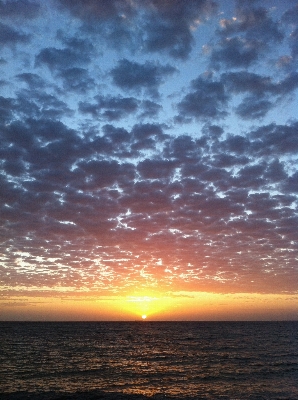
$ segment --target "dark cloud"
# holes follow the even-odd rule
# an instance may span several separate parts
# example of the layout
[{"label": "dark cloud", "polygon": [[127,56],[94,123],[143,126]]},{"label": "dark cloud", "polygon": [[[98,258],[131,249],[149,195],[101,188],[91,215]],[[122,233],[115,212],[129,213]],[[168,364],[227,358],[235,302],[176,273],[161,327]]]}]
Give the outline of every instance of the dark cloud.
[{"label": "dark cloud", "polygon": [[23,74],[18,74],[17,77],[19,80],[24,82],[27,83],[28,86],[33,89],[41,89],[45,87],[45,83],[44,81],[39,75],[31,73],[21,73]]},{"label": "dark cloud", "polygon": [[245,71],[241,71],[239,72],[233,72],[227,73],[222,75],[223,80],[228,87],[228,89],[236,93],[249,92],[259,95],[262,95],[267,92],[272,92],[274,85],[271,80],[271,77],[267,76],[263,76]]},{"label": "dark cloud", "polygon": [[212,125],[208,124],[204,127],[203,128],[203,132],[208,135],[209,135],[215,139],[218,139],[224,132],[223,128],[222,127],[217,125]]},{"label": "dark cloud", "polygon": [[80,112],[84,113],[88,113],[95,117],[98,117],[112,121],[118,120],[128,115],[137,111],[139,103],[136,99],[132,97],[126,98],[118,96],[119,97],[105,96],[95,96],[96,103],[87,103],[79,102],[79,108]]},{"label": "dark cloud", "polygon": [[219,81],[206,80],[200,77],[192,81],[191,86],[191,91],[182,100],[178,105],[179,114],[177,120],[181,122],[194,118],[203,120],[207,118],[221,118],[226,115],[225,106],[227,104],[228,98],[224,85]]},{"label": "dark cloud", "polygon": [[215,13],[217,6],[215,2],[208,0],[191,0],[186,2],[182,0],[169,1],[153,0],[139,1],[132,3],[128,1],[101,1],[100,3],[95,0],[89,0],[86,2],[81,0],[74,3],[67,0],[60,0],[59,3],[77,17],[87,23],[84,28],[104,35],[107,39],[114,47],[119,48],[119,43],[136,48],[136,36],[133,31],[137,25],[139,40],[137,40],[138,46],[142,45],[145,51],[154,52],[162,52],[167,53],[175,58],[185,59],[189,54],[191,50],[193,42],[193,35],[192,30],[197,24]]},{"label": "dark cloud", "polygon": [[82,68],[74,67],[72,68],[68,68],[62,70],[56,75],[61,78],[63,82],[63,88],[68,91],[72,91],[84,94],[88,91],[95,88],[96,86],[95,80],[89,76],[88,70]]},{"label": "dark cloud", "polygon": [[220,40],[215,46],[212,51],[210,61],[213,68],[227,67],[230,68],[239,68],[248,67],[260,60],[260,55],[269,50],[269,46],[281,42],[285,36],[280,28],[279,22],[272,20],[267,10],[263,7],[255,8],[253,2],[240,4],[236,8],[235,16],[231,19],[222,19],[220,22],[221,29],[219,31]]},{"label": "dark cloud", "polygon": [[199,157],[200,158],[201,151],[201,147],[194,140],[191,136],[186,135],[182,135],[177,137],[170,141],[165,149],[164,153],[166,157],[170,158],[174,158],[179,160],[183,160],[187,161],[188,159],[195,160]]},{"label": "dark cloud", "polygon": [[285,22],[292,24],[297,24],[298,22],[298,5],[294,5],[294,6],[290,8],[286,11],[283,14],[281,19],[284,23]]},{"label": "dark cloud", "polygon": [[90,190],[107,186],[112,185],[118,181],[121,183],[122,178],[128,179],[126,178],[134,179],[134,169],[133,165],[128,164],[124,164],[120,165],[118,162],[114,161],[98,160],[93,160],[95,161],[81,162],[77,166],[83,171],[85,178],[86,182],[86,186]]},{"label": "dark cloud", "polygon": [[293,193],[298,193],[298,174],[296,171],[292,176],[288,177],[288,178],[284,183],[284,188],[286,192]]},{"label": "dark cloud", "polygon": [[114,17],[122,14],[127,15],[131,15],[132,11],[132,6],[130,2],[126,0],[120,2],[112,0],[103,0],[99,2],[95,0],[79,0],[74,3],[73,1],[69,0],[59,0],[58,2],[64,7],[68,9],[72,14],[81,19],[89,21],[96,20],[104,21],[115,18]]},{"label": "dark cloud", "polygon": [[265,164],[263,163],[257,163],[259,164],[251,165],[247,165],[240,169],[239,173],[238,173],[236,178],[235,176],[234,183],[237,188],[238,187],[250,188],[250,190],[258,190],[263,186],[266,184],[265,178],[264,176],[265,168]]},{"label": "dark cloud", "polygon": [[144,100],[141,105],[142,109],[142,111],[140,115],[140,118],[153,118],[157,117],[159,113],[162,109],[162,106],[159,104],[155,102],[148,100]]},{"label": "dark cloud", "polygon": [[163,160],[162,160],[147,159],[138,164],[138,171],[143,179],[149,179],[168,178],[173,173],[173,169],[175,164],[173,161]]},{"label": "dark cloud", "polygon": [[266,178],[272,182],[279,182],[284,180],[287,179],[287,174],[285,168],[284,163],[276,159],[268,163],[265,174]]},{"label": "dark cloud", "polygon": [[249,93],[236,108],[236,113],[246,119],[255,119],[263,117],[276,105],[276,101],[281,99],[290,93],[296,90],[298,82],[297,73],[292,73],[275,83],[269,76],[264,76],[244,71],[239,71],[222,74],[221,79],[226,86],[226,91],[240,94]]},{"label": "dark cloud", "polygon": [[[38,79],[30,77],[29,80],[32,87],[33,85],[33,89],[23,89],[18,92],[18,96],[14,101],[14,105],[13,110],[15,115],[19,117],[30,118],[59,118],[63,116],[72,116],[72,111],[65,102],[59,99],[56,95],[48,93],[43,89],[45,84]],[[28,81],[28,76],[25,79]],[[20,79],[24,79],[23,77]]]},{"label": "dark cloud", "polygon": [[70,67],[78,62],[77,58],[78,54],[70,49],[47,48],[40,51],[40,52],[36,57],[36,65],[39,66],[43,64],[47,65],[51,69],[56,68],[60,69],[61,68],[65,68]]},{"label": "dark cloud", "polygon": [[12,118],[13,114],[13,109],[15,105],[15,103],[14,99],[10,98],[5,98],[7,97],[0,96],[0,116],[3,124],[4,123],[8,121]]},{"label": "dark cloud", "polygon": [[298,6],[294,4],[294,7],[288,9],[282,16],[281,20],[284,25],[288,29],[290,33],[288,38],[288,42],[290,47],[291,52],[291,56],[287,55],[282,58],[282,60],[287,67],[291,67],[295,70],[297,69],[297,65],[298,47],[297,41],[298,35]]},{"label": "dark cloud", "polygon": [[121,1],[110,1],[104,0],[99,2],[95,0],[87,0],[87,2],[80,0],[75,3],[67,0],[56,0],[62,10],[68,10],[70,13],[83,22],[82,31],[100,38],[100,41],[103,37],[108,46],[120,50],[124,47],[134,50],[141,45],[141,38],[139,35],[135,35],[136,28],[139,24],[139,21],[137,17],[137,11],[133,3],[127,0]]},{"label": "dark cloud", "polygon": [[84,55],[92,53],[94,47],[92,43],[89,39],[76,36],[77,37],[67,35],[63,30],[58,30],[56,36],[58,40],[59,40],[70,49],[77,52],[79,54],[84,54]]},{"label": "dark cloud", "polygon": [[223,153],[215,155],[213,163],[215,167],[222,168],[227,168],[236,166],[240,165],[244,165],[249,163],[249,158],[246,156],[237,156],[230,154],[224,154]]},{"label": "dark cloud", "polygon": [[24,18],[31,19],[37,17],[39,14],[40,8],[40,4],[34,1],[26,0],[7,0],[5,1],[0,1],[0,14],[2,17],[17,18]]},{"label": "dark cloud", "polygon": [[117,128],[112,125],[108,124],[106,125],[104,125],[102,129],[107,136],[115,143],[118,143],[129,142],[131,138],[131,136],[127,130],[123,128]]},{"label": "dark cloud", "polygon": [[276,84],[273,91],[273,94],[285,94],[290,93],[298,88],[298,73],[296,72],[293,73],[289,74],[287,77]]},{"label": "dark cloud", "polygon": [[133,126],[131,132],[131,150],[138,152],[142,150],[156,150],[156,147],[160,144],[170,136],[164,133],[164,126],[159,124],[141,123]]},{"label": "dark cloud", "polygon": [[151,62],[147,62],[144,64],[140,64],[136,62],[132,62],[126,59],[118,60],[118,65],[110,71],[114,84],[115,84],[122,89],[127,90],[132,90],[139,93],[143,88],[148,93],[155,97],[158,96],[158,88],[161,83],[163,83],[165,77],[174,73],[175,72],[175,68],[169,65],[163,66]]},{"label": "dark cloud", "polygon": [[222,40],[216,48],[212,51],[211,58],[211,65],[217,68],[222,65],[227,67],[234,68],[239,68],[248,67],[252,64],[258,60],[260,52],[262,48],[260,42],[256,40],[252,40],[242,39],[238,37],[233,38],[226,38]]},{"label": "dark cloud", "polygon": [[2,23],[0,21],[0,42],[2,46],[10,46],[14,45],[18,43],[25,43],[29,42],[30,38],[30,35],[17,30],[10,26]]},{"label": "dark cloud", "polygon": [[249,134],[244,136],[236,135],[230,135],[224,140],[217,145],[217,151],[222,151],[230,153],[240,156],[241,155],[250,157],[252,159],[255,157],[276,157],[284,155],[289,155],[297,153],[298,145],[297,122],[293,122],[286,125],[278,125],[274,123],[261,126],[255,130],[252,130]]},{"label": "dark cloud", "polygon": [[69,68],[73,68],[75,66],[85,65],[85,64],[90,62],[92,53],[93,47],[89,40],[80,39],[76,38],[63,38],[63,42],[69,46],[59,49],[61,48],[50,47],[42,49],[36,56],[35,61],[36,66],[47,65],[49,69],[53,70],[57,70]]},{"label": "dark cloud", "polygon": [[272,154],[279,155],[286,154],[297,153],[298,149],[298,125],[297,121],[287,125],[277,125],[273,123],[269,125],[263,126],[257,129],[251,133],[251,137],[253,140],[253,151],[262,154]]},{"label": "dark cloud", "polygon": [[250,150],[251,144],[248,138],[238,135],[229,135],[222,145],[224,149],[230,152],[238,154],[243,154]]},{"label": "dark cloud", "polygon": [[298,74],[294,73],[290,74],[277,82],[273,81],[270,76],[264,76],[244,71],[239,72],[233,72],[222,74],[222,81],[226,84],[228,89],[236,93],[252,93],[258,96],[263,96],[267,94],[276,95],[281,95],[289,93],[297,88],[298,84]]},{"label": "dark cloud", "polygon": [[268,112],[270,110],[273,108],[273,103],[268,100],[264,99],[261,99],[257,96],[249,96],[245,98],[244,99],[240,105],[236,107],[236,113],[241,117],[245,119],[256,119],[264,117]]},{"label": "dark cloud", "polygon": [[260,40],[263,42],[278,42],[283,39],[283,35],[279,23],[272,20],[269,15],[268,10],[262,7],[254,8],[252,3],[247,3],[246,5],[236,8],[236,16],[231,20],[225,19],[221,20],[221,35],[228,36],[236,35],[240,33],[245,33],[245,37],[248,39],[255,39]]},{"label": "dark cloud", "polygon": [[132,130],[132,132],[135,138],[139,140],[142,139],[150,137],[154,137],[160,140],[163,136],[164,137],[162,125],[158,124],[152,124],[146,123],[148,124],[139,124],[134,126]]},{"label": "dark cloud", "polygon": [[298,28],[296,28],[292,33],[290,39],[290,44],[292,56],[295,59],[297,59],[298,53],[298,46],[297,42],[298,36]]},{"label": "dark cloud", "polygon": [[[196,23],[211,15],[216,11],[217,7],[216,3],[212,1],[208,1],[192,0],[185,2],[181,0],[168,1],[156,0],[148,1],[150,12],[144,27],[145,38],[144,43],[146,50],[153,52],[168,52],[172,57],[176,58],[185,59],[189,54],[191,50],[193,42],[193,35],[191,30],[191,26],[195,27]],[[153,7],[150,8],[151,3]]]}]

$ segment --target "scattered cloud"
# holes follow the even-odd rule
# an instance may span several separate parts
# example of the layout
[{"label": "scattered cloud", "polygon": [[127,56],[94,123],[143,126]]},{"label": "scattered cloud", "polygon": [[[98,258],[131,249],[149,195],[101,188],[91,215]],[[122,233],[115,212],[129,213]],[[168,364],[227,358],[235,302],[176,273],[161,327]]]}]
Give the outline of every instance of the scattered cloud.
[{"label": "scattered cloud", "polygon": [[10,26],[0,22],[0,42],[2,46],[12,46],[19,43],[28,43],[30,39],[30,35],[17,30]]},{"label": "scattered cloud", "polygon": [[[207,0],[83,1],[56,0],[49,3],[47,11],[41,1],[0,1],[3,21],[0,25],[0,41],[2,45],[0,96],[0,183],[1,231],[3,235],[0,259],[1,290],[7,296],[18,293],[56,295],[78,292],[95,296],[129,294],[136,288],[186,293],[197,291],[279,293],[297,293],[297,257],[298,125],[296,116],[298,83],[296,38],[298,29],[297,10],[289,0],[281,8],[275,3],[260,7],[254,2],[238,1],[235,6]],[[202,46],[207,46],[210,51],[202,53]]]},{"label": "scattered cloud", "polygon": [[158,86],[162,83],[164,78],[174,73],[175,72],[175,68],[169,65],[163,66],[147,62],[143,65],[135,62],[132,62],[126,59],[118,60],[118,65],[110,71],[114,84],[124,90],[133,91],[137,93],[144,89],[145,89],[148,94],[154,97],[158,97]]}]

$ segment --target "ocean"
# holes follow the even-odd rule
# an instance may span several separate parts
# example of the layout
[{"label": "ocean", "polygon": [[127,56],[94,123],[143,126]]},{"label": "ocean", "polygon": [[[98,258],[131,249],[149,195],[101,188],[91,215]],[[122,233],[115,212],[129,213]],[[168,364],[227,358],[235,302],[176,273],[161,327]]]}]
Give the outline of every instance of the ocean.
[{"label": "ocean", "polygon": [[294,322],[161,322],[142,321],[138,322],[0,322],[0,399],[144,399],[150,397],[154,399],[247,399],[253,400],[268,399],[298,399],[298,321]]}]

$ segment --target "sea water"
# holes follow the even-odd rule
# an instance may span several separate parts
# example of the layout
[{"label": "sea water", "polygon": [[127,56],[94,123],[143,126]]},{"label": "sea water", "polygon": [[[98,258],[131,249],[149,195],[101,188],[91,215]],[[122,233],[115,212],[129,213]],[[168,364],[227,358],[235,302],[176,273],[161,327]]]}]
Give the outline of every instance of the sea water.
[{"label": "sea water", "polygon": [[106,393],[106,398],[110,397],[109,393],[119,393],[130,398],[137,394],[156,398],[239,399],[298,399],[298,322],[141,322],[0,322],[0,391],[6,398],[13,397],[18,393],[29,398],[39,393],[40,398],[47,393],[58,394],[64,393],[73,394],[79,392],[87,398],[89,393]]}]

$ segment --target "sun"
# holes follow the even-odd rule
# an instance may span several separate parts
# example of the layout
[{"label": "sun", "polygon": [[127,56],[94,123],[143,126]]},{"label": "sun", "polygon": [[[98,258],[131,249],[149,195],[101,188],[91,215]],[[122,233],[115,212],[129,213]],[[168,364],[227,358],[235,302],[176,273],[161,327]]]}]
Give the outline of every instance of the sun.
[{"label": "sun", "polygon": [[142,315],[142,319],[145,320],[147,317],[147,315]]}]

